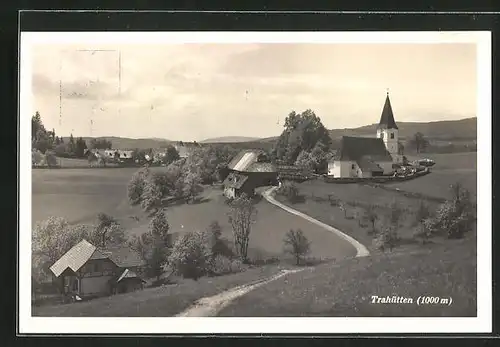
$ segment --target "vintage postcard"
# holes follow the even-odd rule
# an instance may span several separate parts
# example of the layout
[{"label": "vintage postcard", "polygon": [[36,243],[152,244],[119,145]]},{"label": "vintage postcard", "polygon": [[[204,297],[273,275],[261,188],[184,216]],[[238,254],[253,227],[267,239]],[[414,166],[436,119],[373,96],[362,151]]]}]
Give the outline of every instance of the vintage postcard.
[{"label": "vintage postcard", "polygon": [[166,333],[388,333],[491,332],[491,45],[489,32],[133,32],[67,33],[21,33],[20,77],[20,189],[19,328],[21,333]]}]

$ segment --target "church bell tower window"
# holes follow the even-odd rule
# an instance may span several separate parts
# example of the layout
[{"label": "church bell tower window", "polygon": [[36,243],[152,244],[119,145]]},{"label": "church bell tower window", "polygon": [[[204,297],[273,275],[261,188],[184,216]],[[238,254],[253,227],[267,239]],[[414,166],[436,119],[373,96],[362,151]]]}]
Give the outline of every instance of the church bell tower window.
[{"label": "church bell tower window", "polygon": [[391,132],[390,137],[392,139],[394,139],[394,133]]}]

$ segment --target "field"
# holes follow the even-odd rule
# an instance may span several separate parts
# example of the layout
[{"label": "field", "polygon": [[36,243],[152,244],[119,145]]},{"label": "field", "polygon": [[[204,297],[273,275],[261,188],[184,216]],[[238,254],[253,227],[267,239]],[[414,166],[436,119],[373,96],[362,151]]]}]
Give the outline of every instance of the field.
[{"label": "field", "polygon": [[[471,317],[476,316],[477,305],[476,264],[472,259],[476,259],[475,240],[471,239],[452,241],[445,245],[435,245],[414,253],[397,252],[344,261],[335,265],[323,264],[297,274],[291,274],[240,297],[220,312],[220,316],[254,317],[259,316],[285,316],[392,317],[452,316]],[[372,294],[381,297],[396,296],[414,299],[412,304],[372,304],[371,299]],[[417,297],[425,295],[439,298],[439,304],[425,305],[417,305]]]},{"label": "field", "polygon": [[[451,183],[459,182],[473,194],[477,194],[477,152],[470,152],[468,153],[440,154],[424,154],[425,157],[433,160],[437,163],[431,169],[431,174],[417,179],[393,184],[389,186],[412,192],[417,192],[434,197],[449,198],[449,187]],[[409,157],[409,160],[418,159]]]},{"label": "field", "polygon": [[[32,225],[51,216],[65,217],[70,223],[93,224],[98,213],[103,212],[115,217],[125,228],[129,235],[142,233],[148,229],[149,217],[137,206],[133,207],[127,202],[126,186],[135,168],[118,168],[116,169],[80,169],[32,170]],[[347,257],[355,254],[354,247],[322,228],[286,212],[263,200],[257,204],[257,214],[250,238],[249,256],[253,259],[273,257],[282,257],[283,238],[286,232],[292,228],[301,228],[312,241],[310,257],[326,259]],[[231,241],[232,236],[227,214],[229,210],[222,197],[222,191],[211,187],[205,187],[203,203],[167,207],[167,217],[171,232],[176,233],[205,229],[212,221],[217,220],[223,228],[223,237]],[[131,216],[137,216],[139,221],[134,220]]]},{"label": "field", "polygon": [[[371,226],[366,223],[361,223],[356,213],[361,212],[369,205],[373,205],[378,213],[378,220],[375,227],[380,226],[383,222],[383,216],[389,212],[389,205],[396,200],[398,206],[403,209],[402,225],[398,232],[403,246],[412,248],[420,246],[414,243],[413,237],[415,230],[414,224],[415,220],[414,214],[421,201],[425,202],[432,212],[438,206],[439,200],[451,197],[449,189],[450,184],[459,181],[475,195],[477,191],[475,163],[476,153],[461,153],[453,155],[435,155],[431,157],[437,163],[430,174],[408,181],[384,185],[380,187],[361,184],[338,184],[326,183],[321,180],[313,180],[298,184],[299,192],[304,197],[304,201],[293,205],[294,208],[332,226],[336,227],[364,244],[373,251],[372,244]],[[346,213],[348,218],[337,206],[332,206],[329,201],[330,195],[348,204]],[[423,198],[417,198],[405,195],[404,192],[421,193]],[[276,198],[282,202],[287,203],[284,198],[279,196]]]}]

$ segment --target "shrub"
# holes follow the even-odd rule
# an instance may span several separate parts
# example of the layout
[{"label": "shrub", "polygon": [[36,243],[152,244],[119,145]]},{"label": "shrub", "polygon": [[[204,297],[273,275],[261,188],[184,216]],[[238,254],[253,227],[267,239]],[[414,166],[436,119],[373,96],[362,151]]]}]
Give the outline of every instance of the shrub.
[{"label": "shrub", "polygon": [[284,181],[278,189],[277,194],[284,196],[290,203],[294,203],[298,201],[299,199],[299,191],[297,186],[294,182],[290,181]]},{"label": "shrub", "polygon": [[436,234],[443,234],[449,238],[462,238],[471,229],[472,225],[475,221],[474,209],[475,207],[471,200],[470,193],[467,189],[465,189],[458,183],[451,185],[451,189],[453,194],[451,199],[446,201],[439,206],[436,212],[435,217],[431,222],[427,222],[431,231]]},{"label": "shrub", "polygon": [[392,251],[395,246],[396,248],[397,242],[399,239],[398,235],[397,230],[394,225],[387,225],[382,227],[380,231],[374,239],[374,244],[375,248],[384,252],[388,249]]},{"label": "shrub", "polygon": [[175,273],[185,278],[191,278],[195,280],[209,273],[212,267],[212,253],[210,247],[207,233],[201,232],[188,232],[177,239],[173,246],[171,253],[168,258],[168,262]]},{"label": "shrub", "polygon": [[241,272],[244,270],[244,266],[240,259],[231,259],[225,256],[218,254],[213,258],[212,265],[211,273],[216,276],[228,274],[232,273]]}]

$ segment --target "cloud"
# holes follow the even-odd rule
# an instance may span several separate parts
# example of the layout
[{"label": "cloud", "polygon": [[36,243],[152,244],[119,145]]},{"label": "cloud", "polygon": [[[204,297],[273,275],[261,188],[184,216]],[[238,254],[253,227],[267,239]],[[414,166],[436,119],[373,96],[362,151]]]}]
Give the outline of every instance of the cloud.
[{"label": "cloud", "polygon": [[[174,139],[199,139],[229,135],[272,136],[282,131],[276,120],[283,119],[292,110],[300,112],[310,108],[320,117],[327,127],[340,128],[370,124],[378,121],[385,96],[385,89],[390,88],[392,101],[397,121],[425,120],[428,114],[441,115],[443,119],[456,118],[474,113],[476,80],[475,65],[475,48],[469,45],[393,45],[247,44],[181,44],[177,45],[117,45],[79,47],[75,45],[53,45],[37,46],[34,52],[32,81],[35,105],[48,127],[55,127],[59,133],[68,133],[74,129],[80,129],[81,135],[109,135],[139,137],[162,137]],[[110,52],[93,53],[82,49],[93,50],[104,49]],[[59,81],[62,88],[62,104],[59,105]],[[92,117],[94,128],[89,126]]]}]

